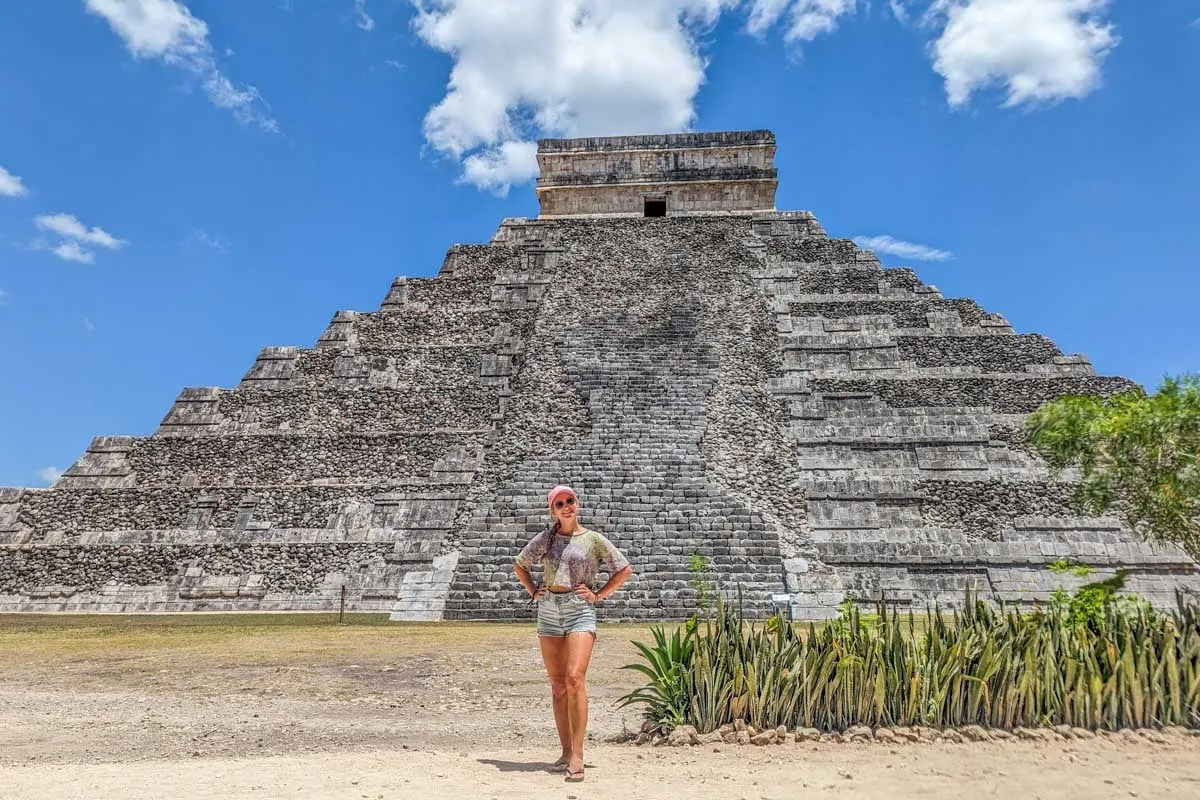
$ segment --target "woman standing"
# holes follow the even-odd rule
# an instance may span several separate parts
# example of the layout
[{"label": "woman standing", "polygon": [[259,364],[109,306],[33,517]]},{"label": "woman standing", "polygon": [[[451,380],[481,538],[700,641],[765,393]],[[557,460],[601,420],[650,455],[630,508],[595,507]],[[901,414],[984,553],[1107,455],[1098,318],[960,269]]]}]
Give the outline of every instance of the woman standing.
[{"label": "woman standing", "polygon": [[[604,536],[578,523],[579,502],[576,493],[569,486],[559,485],[550,490],[548,497],[551,525],[527,544],[516,559],[515,569],[518,579],[538,605],[537,626],[541,650],[551,685],[554,715],[562,750],[553,768],[566,771],[566,781],[576,782],[584,780],[583,748],[588,712],[585,678],[596,634],[595,603],[605,600],[634,572],[625,556]],[[597,591],[592,588],[601,565],[611,574],[608,582]],[[534,584],[531,569],[536,562],[543,565],[542,586]]]}]

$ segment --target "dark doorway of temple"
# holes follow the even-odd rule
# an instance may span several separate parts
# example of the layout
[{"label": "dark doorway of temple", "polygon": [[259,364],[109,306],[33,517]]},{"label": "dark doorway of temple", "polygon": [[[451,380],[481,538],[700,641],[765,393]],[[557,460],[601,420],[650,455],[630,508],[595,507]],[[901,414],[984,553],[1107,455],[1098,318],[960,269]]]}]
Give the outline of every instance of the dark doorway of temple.
[{"label": "dark doorway of temple", "polygon": [[648,199],[644,201],[644,217],[666,217],[666,200],[652,200]]}]

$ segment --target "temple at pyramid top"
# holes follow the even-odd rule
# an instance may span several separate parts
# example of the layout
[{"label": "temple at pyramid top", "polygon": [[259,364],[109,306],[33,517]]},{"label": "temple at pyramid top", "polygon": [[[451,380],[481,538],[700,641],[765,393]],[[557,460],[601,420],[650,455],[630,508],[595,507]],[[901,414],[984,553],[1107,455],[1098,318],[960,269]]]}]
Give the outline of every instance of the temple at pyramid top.
[{"label": "temple at pyramid top", "polygon": [[778,172],[774,167],[775,135],[768,130],[539,140],[537,158],[541,174],[536,185],[541,218],[673,216],[678,215],[748,213],[774,211]]}]

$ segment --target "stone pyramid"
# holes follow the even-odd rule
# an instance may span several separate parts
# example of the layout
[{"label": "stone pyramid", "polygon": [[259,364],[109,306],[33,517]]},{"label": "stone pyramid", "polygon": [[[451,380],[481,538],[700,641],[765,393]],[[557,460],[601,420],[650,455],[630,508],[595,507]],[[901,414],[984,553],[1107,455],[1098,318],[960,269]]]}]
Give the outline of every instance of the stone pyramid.
[{"label": "stone pyramid", "polygon": [[882,268],[874,255],[827,235],[810,212],[775,212],[774,135],[753,131],[540,141],[539,218],[507,218],[488,244],[451,247],[436,278],[395,280],[377,312],[339,311],[313,348],[266,347],[236,388],[186,388],[151,437],[97,437],[83,456],[49,489],[0,489],[0,611],[331,610],[385,611],[397,619],[518,619],[532,614],[510,569],[517,550],[545,525],[544,492],[558,482],[579,488],[585,522],[613,539],[632,559],[637,575],[601,612],[607,618],[680,618],[695,609],[688,559],[703,555],[726,590],[739,585],[748,611],[761,615],[785,601],[796,618],[829,617],[844,601],[953,606],[969,587],[985,598],[1027,605],[1083,580],[1047,569],[1057,560],[1092,565],[1095,579],[1126,567],[1128,588],[1166,606],[1178,586],[1200,587],[1198,567],[1179,551],[1142,545],[1113,518],[1079,518],[1071,508],[1069,484],[1054,481],[1020,438],[1022,417],[1046,400],[1068,393],[1124,391],[1129,380],[1096,376],[1084,357],[1064,354],[1044,336],[1015,333],[1005,319],[966,299],[946,299],[907,268]]}]

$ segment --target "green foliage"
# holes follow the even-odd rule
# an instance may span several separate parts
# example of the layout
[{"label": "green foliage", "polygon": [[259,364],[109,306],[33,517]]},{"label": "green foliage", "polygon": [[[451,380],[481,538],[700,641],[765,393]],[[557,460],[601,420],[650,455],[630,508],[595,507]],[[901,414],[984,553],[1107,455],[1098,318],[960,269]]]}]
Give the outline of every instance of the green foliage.
[{"label": "green foliage", "polygon": [[676,629],[669,638],[662,627],[652,627],[653,647],[637,641],[633,642],[647,662],[627,665],[621,668],[640,672],[649,679],[649,683],[619,699],[619,706],[624,707],[632,703],[644,703],[645,717],[654,722],[656,731],[667,731],[687,720],[690,703],[690,676],[695,627],[689,626],[684,630]]},{"label": "green foliage", "polygon": [[1078,577],[1085,577],[1089,575],[1094,571],[1092,567],[1085,564],[1070,562],[1064,559],[1058,559],[1047,566],[1051,571],[1057,574],[1062,574],[1069,573]]},{"label": "green foliage", "polygon": [[1028,441],[1056,471],[1077,466],[1080,476],[1076,499],[1086,513],[1100,514],[1115,510],[1130,527],[1151,542],[1177,544],[1192,557],[1200,560],[1200,376],[1193,375],[1166,379],[1157,392],[1151,395],[1136,391],[1109,397],[1065,396],[1042,406],[1025,421]]},{"label": "green foliage", "polygon": [[1119,570],[1112,578],[1087,584],[1080,587],[1073,596],[1060,589],[1056,589],[1051,598],[1050,607],[1052,613],[1065,615],[1067,624],[1074,628],[1087,627],[1094,631],[1098,629],[1118,596],[1117,592],[1123,588],[1127,571]]},{"label": "green foliage", "polygon": [[1059,724],[1108,729],[1176,724],[1200,727],[1200,608],[1182,603],[1173,614],[1158,613],[1142,602],[1113,597],[1120,586],[1112,580],[1091,585],[1073,620],[1070,600],[1024,614],[990,607],[968,596],[964,608],[948,618],[936,612],[900,614],[881,606],[873,621],[866,621],[853,605],[847,605],[835,624],[794,626],[777,616],[762,624],[750,622],[738,611],[719,601],[711,619],[690,622],[671,639],[659,632],[654,648],[641,647],[650,664],[629,665],[651,678],[651,683],[622,698],[622,705],[644,702],[646,715],[660,731],[686,722],[704,733],[740,717],[759,728],[779,726],[843,730],[854,725],[925,725],[937,727],[972,724],[1006,728]]},{"label": "green foliage", "polygon": [[878,615],[862,611],[851,599],[847,598],[838,606],[838,613],[829,623],[839,635],[847,635],[853,628],[864,629],[869,625],[878,624]]},{"label": "green foliage", "polygon": [[688,560],[688,569],[691,574],[689,584],[696,594],[696,603],[699,610],[702,614],[709,614],[714,608],[719,594],[717,584],[712,572],[710,560],[698,553],[693,553]]}]

